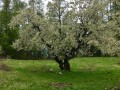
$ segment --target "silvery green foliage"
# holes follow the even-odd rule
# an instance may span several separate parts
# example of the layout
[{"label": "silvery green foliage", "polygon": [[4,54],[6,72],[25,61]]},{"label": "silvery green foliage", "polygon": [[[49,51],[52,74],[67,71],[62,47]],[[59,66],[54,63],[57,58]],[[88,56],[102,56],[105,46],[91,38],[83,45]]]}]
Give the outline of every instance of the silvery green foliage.
[{"label": "silvery green foliage", "polygon": [[40,37],[42,37],[43,32],[40,36],[40,32],[36,29],[38,28],[34,28],[33,29],[34,25],[37,25],[38,27],[39,28],[44,31],[45,31],[46,27],[47,28],[45,24],[45,20],[34,12],[33,9],[24,9],[26,10],[21,10],[20,13],[21,14],[19,14],[15,17],[13,19],[10,24],[10,26],[15,27],[16,25],[19,26],[20,31],[19,32],[20,35],[18,41],[17,39],[13,45],[13,47],[17,48],[19,50],[23,49],[27,50],[31,50],[33,49],[38,50],[43,47],[44,47],[40,39]]},{"label": "silvery green foliage", "polygon": [[[62,16],[62,20],[61,25],[58,24],[59,22],[50,20],[49,22],[43,17],[42,17],[35,12],[33,8],[28,8],[20,11],[18,15],[14,17],[10,24],[11,27],[19,26],[19,39],[14,42],[13,47],[17,49],[18,50],[23,50],[21,49],[28,50],[40,50],[46,48],[48,48],[50,52],[50,53],[54,53],[56,55],[63,56],[63,58],[65,54],[70,52],[71,49],[74,48],[78,47],[79,42],[78,44],[77,40],[83,40],[83,41],[88,43],[88,45],[94,45],[101,49],[103,53],[112,54],[110,55],[119,54],[120,52],[120,41],[115,38],[115,35],[119,33],[118,32],[120,33],[120,28],[115,24],[118,23],[114,20],[110,21],[106,21],[103,16],[104,15],[102,14],[107,15],[109,14],[105,11],[105,7],[106,7],[108,3],[104,1],[99,2],[99,3],[94,0],[89,1],[83,9],[83,6],[79,12],[75,12],[75,9],[69,11]],[[92,31],[92,34],[88,37],[82,37],[83,34],[85,29],[89,30],[86,33],[86,34],[90,31]],[[77,38],[76,35],[79,33],[81,36]],[[60,34],[59,29],[61,29],[61,33]],[[76,23],[78,22],[79,19],[80,21],[80,23]],[[49,15],[53,18],[55,18],[51,16],[53,15]]]},{"label": "silvery green foliage", "polygon": [[[109,1],[109,0],[104,1],[106,0],[99,1],[99,2],[95,0],[91,0],[89,3],[88,7],[87,5],[87,2],[85,6],[87,6],[86,8],[80,8],[80,11],[78,12],[78,16],[80,19],[81,24],[82,22],[81,26],[83,25],[91,31],[94,32],[87,38],[86,39],[86,40],[90,46],[91,44],[97,46],[100,50],[101,48],[102,53],[104,54],[108,54],[112,56],[113,55],[119,55],[120,53],[120,40],[117,39],[116,36],[118,33],[120,36],[120,29],[119,24],[120,18],[119,20],[120,16],[119,11],[111,17],[112,19],[113,20],[108,20],[108,17],[111,12],[106,10],[106,6],[107,8],[110,2]],[[79,5],[79,2],[78,3]]]},{"label": "silvery green foliage", "polygon": [[97,46],[99,48],[100,48],[104,55],[105,54],[110,54],[111,56],[115,55],[119,55],[120,51],[120,40],[116,39],[116,37],[115,37],[117,33],[116,30],[114,23],[108,23],[105,25],[101,25],[97,26],[98,29],[96,33],[92,36],[90,37],[92,37],[90,41],[87,43],[92,44],[93,44]]},{"label": "silvery green foliage", "polygon": [[47,44],[51,45],[52,48],[51,53],[62,55],[70,50],[71,50],[72,47],[77,47],[77,44],[75,38],[75,33],[76,35],[74,27],[70,29],[68,29],[72,26],[65,25],[61,26],[62,30],[61,28],[63,35],[62,33],[62,37],[60,34],[58,28],[58,26],[50,25],[52,24],[47,23],[45,19],[38,15],[34,13],[35,12],[31,9],[27,9],[20,11],[20,15],[19,13],[16,17],[14,17],[10,24],[10,26],[15,27],[13,26],[19,25],[19,30],[20,28],[19,33],[20,35],[18,41],[17,39],[13,45],[13,47],[17,49],[18,50],[23,50],[21,49],[28,50],[40,50],[46,48],[50,49],[45,45]]},{"label": "silvery green foliage", "polygon": [[[120,40],[116,38],[116,35],[120,35],[120,27],[118,25],[118,21],[117,21],[113,18],[115,18],[113,15],[112,20],[105,22],[102,21],[97,23],[96,25],[92,25],[94,26],[90,29],[93,29],[93,33],[94,32],[92,36],[90,38],[92,39],[87,43],[92,44],[93,44],[99,48],[100,48],[103,54],[108,54],[112,56],[116,55],[120,56]],[[119,18],[120,18],[120,17],[116,17]]]}]

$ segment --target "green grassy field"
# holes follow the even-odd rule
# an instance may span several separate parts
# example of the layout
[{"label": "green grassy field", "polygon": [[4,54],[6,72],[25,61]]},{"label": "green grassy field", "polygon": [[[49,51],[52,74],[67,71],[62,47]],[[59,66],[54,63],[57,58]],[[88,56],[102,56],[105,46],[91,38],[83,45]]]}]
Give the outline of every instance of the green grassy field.
[{"label": "green grassy field", "polygon": [[[58,66],[55,61],[49,60],[31,60],[33,61],[27,60],[28,61],[22,60],[4,60],[0,61],[0,85],[0,90],[120,90],[120,58],[115,58],[108,57],[110,58],[105,57],[97,58],[87,57],[89,58],[77,58],[70,61],[71,67],[71,71],[69,72],[62,72],[62,74],[59,74],[60,71]],[[52,70],[53,68],[53,72]]]}]

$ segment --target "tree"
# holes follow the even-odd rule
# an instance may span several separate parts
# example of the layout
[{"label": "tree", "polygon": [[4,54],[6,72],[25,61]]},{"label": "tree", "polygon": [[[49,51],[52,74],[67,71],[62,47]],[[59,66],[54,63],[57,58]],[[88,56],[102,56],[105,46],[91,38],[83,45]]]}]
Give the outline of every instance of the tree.
[{"label": "tree", "polygon": [[[48,18],[48,20],[44,17],[37,14],[34,8],[34,4],[29,8],[20,11],[20,13],[15,17],[13,19],[10,23],[11,27],[17,26],[15,25],[19,26],[19,37],[12,46],[15,48],[19,51],[20,50],[25,50],[29,51],[32,50],[36,50],[38,51],[42,49],[48,49],[48,50],[54,57],[56,62],[58,63],[61,70],[70,70],[70,67],[69,60],[75,57],[79,50],[80,50],[85,46],[95,45],[99,48],[103,50],[104,50],[104,47],[101,48],[101,46],[106,44],[106,40],[108,43],[109,41],[108,37],[112,37],[112,40],[114,41],[112,32],[116,29],[115,22],[106,22],[101,14],[101,13],[105,11],[106,4],[107,3],[102,1],[100,2],[96,2],[96,0],[83,0],[83,2],[79,2],[79,4],[83,5],[79,11],[79,12],[74,9],[78,6],[78,2],[76,4],[71,11],[68,11],[63,14],[63,11],[65,11],[65,7],[64,9],[62,8],[61,10],[61,0],[57,1],[58,0],[54,0],[54,2],[53,3],[49,3]],[[115,42],[109,43],[107,44],[111,45]],[[107,30],[111,30],[110,32]],[[109,50],[107,50],[108,54]],[[100,43],[102,42],[103,44]]]},{"label": "tree", "polygon": [[[74,25],[78,23],[76,22],[74,22],[71,27],[71,25],[63,25],[62,23],[61,16],[58,15],[58,24],[54,25],[55,24],[51,24],[45,20],[45,19],[40,16],[36,14],[33,8],[29,8],[29,9],[22,10],[20,14],[15,17],[11,23],[11,25],[15,25],[17,24],[19,25],[21,30],[20,31],[20,35],[19,39],[15,42],[13,46],[19,50],[23,49],[28,50],[38,50],[46,48],[49,49],[49,53],[50,51],[52,55],[54,55],[56,61],[59,65],[61,70],[70,70],[70,66],[68,62],[70,59],[74,57],[83,42],[80,38],[85,36],[89,34],[87,31],[84,31],[77,33],[77,30]],[[58,14],[60,14],[59,10],[58,9]]]},{"label": "tree", "polygon": [[8,24],[10,23],[11,15],[10,8],[10,4],[11,0],[2,0],[3,4],[3,5],[0,15],[1,16],[0,23],[1,28],[0,31],[0,44],[2,47],[4,52],[7,52],[5,51],[8,47],[8,41],[9,43],[8,37],[9,39],[8,35],[9,31],[9,27]]},{"label": "tree", "polygon": [[[95,45],[99,48],[100,48],[103,54],[106,54],[112,56],[117,56],[115,55],[119,56],[120,54],[120,46],[119,48],[120,44],[120,40],[117,38],[120,34],[119,20],[120,16],[119,11],[115,13],[115,9],[113,14],[113,8],[111,5],[111,10],[110,10],[106,12],[104,11],[106,11],[104,8],[102,12],[104,12],[104,17],[108,16],[106,15],[111,15],[106,18],[108,19],[103,18],[102,22],[100,22],[96,23],[96,27],[95,25],[92,29],[94,30],[93,33],[94,31],[93,35],[94,34],[91,38],[92,39],[88,42],[93,44]],[[109,8],[109,2],[107,2],[108,6]],[[96,28],[96,30],[93,29],[94,28]],[[113,5],[115,4],[110,4]]]},{"label": "tree", "polygon": [[0,44],[2,47],[3,51],[2,55],[3,53],[3,56],[9,56],[13,57],[16,52],[11,46],[12,44],[18,36],[18,29],[17,27],[13,29],[10,28],[8,24],[9,24],[11,19],[12,19],[12,17],[16,15],[18,10],[25,8],[25,3],[20,1],[21,0],[0,0],[1,3],[3,4],[0,9],[0,18],[1,16],[0,21]]}]

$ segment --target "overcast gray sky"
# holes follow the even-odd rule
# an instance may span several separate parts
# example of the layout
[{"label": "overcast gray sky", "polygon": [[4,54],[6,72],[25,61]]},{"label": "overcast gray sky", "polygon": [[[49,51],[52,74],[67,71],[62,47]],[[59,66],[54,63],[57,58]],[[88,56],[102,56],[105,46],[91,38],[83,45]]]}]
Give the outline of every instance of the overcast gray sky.
[{"label": "overcast gray sky", "polygon": [[[42,0],[45,5],[46,6],[48,2],[49,1],[53,1],[51,0]],[[30,0],[20,0],[23,1],[28,2]]]},{"label": "overcast gray sky", "polygon": [[[42,0],[45,6],[47,5],[48,1],[53,1],[51,0]],[[28,2],[30,0],[20,0],[23,1]],[[71,0],[64,0],[67,1],[73,1]]]},{"label": "overcast gray sky", "polygon": [[[46,13],[46,7],[48,2],[53,0],[42,0],[44,4],[44,10]],[[30,0],[20,0],[23,1],[28,2]],[[74,1],[72,0],[64,0],[67,1]]]},{"label": "overcast gray sky", "polygon": [[[46,8],[48,1],[53,1],[51,0],[42,0],[44,4],[44,10],[46,13]],[[20,0],[23,1],[28,2],[30,0]]]}]

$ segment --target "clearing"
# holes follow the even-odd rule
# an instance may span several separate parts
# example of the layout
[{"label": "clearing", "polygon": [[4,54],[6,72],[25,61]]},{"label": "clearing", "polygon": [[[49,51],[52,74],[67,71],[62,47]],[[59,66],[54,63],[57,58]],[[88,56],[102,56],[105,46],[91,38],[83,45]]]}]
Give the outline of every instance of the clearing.
[{"label": "clearing", "polygon": [[69,72],[64,72],[66,71],[61,72],[56,62],[52,60],[4,60],[0,61],[0,90],[120,90],[120,58],[114,57],[85,57],[83,58],[76,58],[70,61],[71,67],[71,71]]}]

